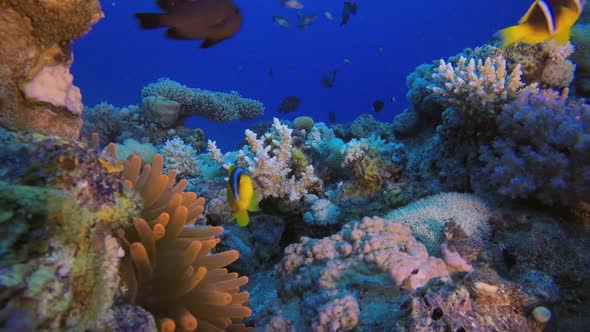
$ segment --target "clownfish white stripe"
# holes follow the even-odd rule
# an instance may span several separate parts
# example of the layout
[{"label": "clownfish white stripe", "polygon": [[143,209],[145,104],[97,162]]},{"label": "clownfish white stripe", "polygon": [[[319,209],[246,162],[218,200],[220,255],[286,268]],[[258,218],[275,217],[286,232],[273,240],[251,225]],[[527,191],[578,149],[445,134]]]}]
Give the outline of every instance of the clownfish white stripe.
[{"label": "clownfish white stripe", "polygon": [[547,21],[548,28],[551,34],[555,33],[556,29],[553,12],[550,6],[544,1],[546,0],[539,0],[538,3],[544,14]]}]

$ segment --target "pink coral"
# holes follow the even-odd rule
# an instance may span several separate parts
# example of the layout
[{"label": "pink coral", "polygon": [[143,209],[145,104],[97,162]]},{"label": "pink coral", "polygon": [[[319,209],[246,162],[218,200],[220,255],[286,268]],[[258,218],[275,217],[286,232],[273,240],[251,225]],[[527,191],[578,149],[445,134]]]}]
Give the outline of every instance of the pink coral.
[{"label": "pink coral", "polygon": [[[282,260],[275,268],[278,281],[277,292],[283,303],[292,303],[281,311],[295,310],[302,315],[301,320],[312,326],[313,331],[344,330],[353,329],[365,319],[370,320],[373,313],[364,312],[359,304],[362,299],[352,290],[359,285],[373,284],[384,289],[397,289],[401,286],[410,292],[425,285],[433,278],[440,277],[444,280],[449,277],[449,270],[442,259],[429,256],[425,247],[412,236],[410,228],[392,220],[365,217],[360,221],[354,221],[345,225],[339,233],[320,239],[302,238],[300,243],[292,244],[285,249],[285,255]],[[336,311],[346,313],[347,319],[341,320],[343,316],[333,315]]]}]

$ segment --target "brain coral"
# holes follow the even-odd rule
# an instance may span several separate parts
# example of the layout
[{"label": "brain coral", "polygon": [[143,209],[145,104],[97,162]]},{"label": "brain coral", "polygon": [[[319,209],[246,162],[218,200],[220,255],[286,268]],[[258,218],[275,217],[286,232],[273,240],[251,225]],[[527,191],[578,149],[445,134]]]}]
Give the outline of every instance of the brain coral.
[{"label": "brain coral", "polygon": [[443,193],[419,200],[404,207],[392,211],[385,216],[385,218],[394,220],[410,227],[414,236],[425,245],[430,254],[437,254],[440,252],[439,248],[443,241],[443,231],[445,224],[452,221],[459,225],[468,237],[481,241],[487,238],[491,235],[491,229],[488,220],[492,216],[492,212],[481,199],[476,196],[471,194],[450,192],[452,193]]}]

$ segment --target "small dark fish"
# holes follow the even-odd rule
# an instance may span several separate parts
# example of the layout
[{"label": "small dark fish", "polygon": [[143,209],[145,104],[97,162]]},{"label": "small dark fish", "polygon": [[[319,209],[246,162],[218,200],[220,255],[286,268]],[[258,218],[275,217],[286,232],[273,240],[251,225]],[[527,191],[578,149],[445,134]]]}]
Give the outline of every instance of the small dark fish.
[{"label": "small dark fish", "polygon": [[274,76],[274,71],[272,67],[270,67],[268,73],[270,78],[273,78]]},{"label": "small dark fish", "polygon": [[329,119],[329,120],[331,123],[335,123],[337,121],[336,114],[334,111],[330,111],[328,115]]},{"label": "small dark fish", "polygon": [[344,4],[342,11],[342,16],[340,24],[340,26],[346,25],[348,22],[351,14],[356,14],[357,12],[357,7],[356,3],[352,2],[345,1]]},{"label": "small dark fish", "polygon": [[325,88],[332,88],[336,79],[336,70],[332,70],[330,71],[329,71],[323,75],[321,81],[321,85]]},{"label": "small dark fish", "polygon": [[291,25],[287,18],[286,18],[282,16],[273,16],[273,21],[278,25],[283,28],[287,28],[291,27]]},{"label": "small dark fish", "polygon": [[189,0],[158,0],[157,4],[165,12],[161,13],[136,13],[135,16],[139,20],[141,28],[146,29],[152,29],[164,27],[168,28],[166,34],[168,38],[186,40],[203,39],[200,48],[208,48],[220,42],[233,36],[240,28],[243,21],[238,8],[233,4],[232,0],[201,0],[197,1]]},{"label": "small dark fish", "polygon": [[282,100],[280,107],[277,111],[281,113],[287,113],[294,112],[299,106],[301,102],[299,97],[295,96],[289,96]]},{"label": "small dark fish", "polygon": [[310,13],[311,14],[306,14],[302,16],[301,17],[298,13],[299,21],[299,22],[297,26],[300,28],[303,28],[310,25],[316,21],[317,17],[317,15]]},{"label": "small dark fish", "polygon": [[381,100],[376,100],[373,104],[373,108],[375,112],[380,112],[384,107],[384,102]]}]

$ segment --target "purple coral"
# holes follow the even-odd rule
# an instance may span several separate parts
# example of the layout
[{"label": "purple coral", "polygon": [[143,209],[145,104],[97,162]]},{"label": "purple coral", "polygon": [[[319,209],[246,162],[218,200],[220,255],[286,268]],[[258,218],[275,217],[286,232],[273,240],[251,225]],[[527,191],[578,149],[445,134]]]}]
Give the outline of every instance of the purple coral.
[{"label": "purple coral", "polygon": [[548,90],[537,93],[524,92],[513,102],[504,106],[502,112],[496,119],[499,136],[489,145],[481,146],[480,160],[484,162],[483,172],[490,177],[491,184],[497,187],[498,193],[515,198],[535,197],[549,204],[557,203],[569,206],[590,195],[590,121],[590,106],[583,100],[568,102],[556,92]]}]

